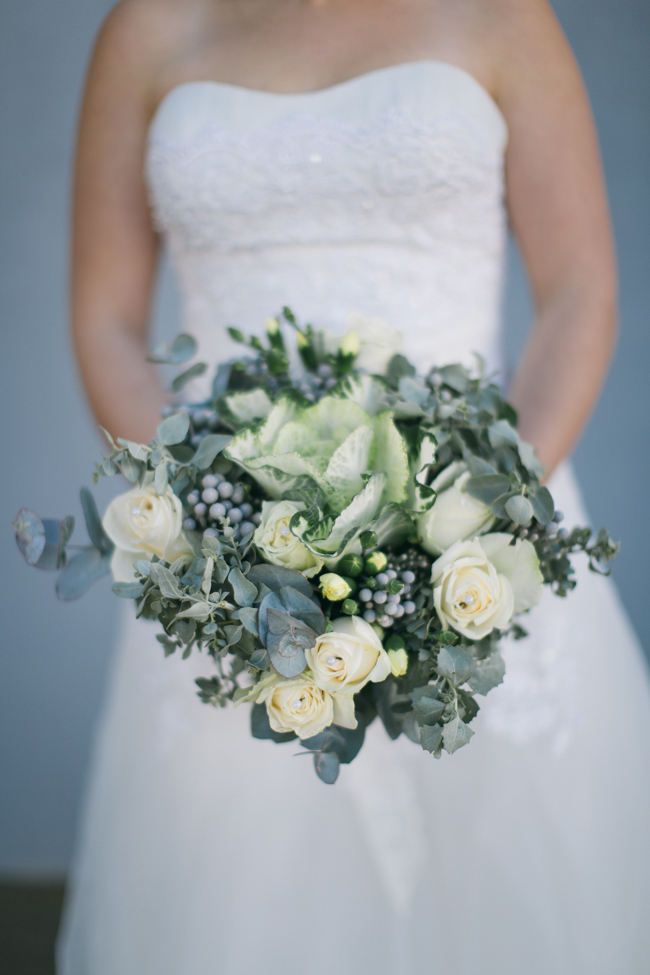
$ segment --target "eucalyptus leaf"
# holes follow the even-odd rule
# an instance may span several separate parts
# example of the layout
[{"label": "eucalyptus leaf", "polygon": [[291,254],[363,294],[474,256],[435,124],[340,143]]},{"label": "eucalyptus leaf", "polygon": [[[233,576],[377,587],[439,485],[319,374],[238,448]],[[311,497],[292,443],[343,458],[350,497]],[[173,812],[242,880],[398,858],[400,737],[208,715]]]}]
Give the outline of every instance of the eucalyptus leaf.
[{"label": "eucalyptus leaf", "polygon": [[104,554],[110,554],[113,550],[114,546],[104,530],[100,516],[93,496],[88,488],[83,487],[80,492],[80,498],[86,527],[90,540],[97,549]]},{"label": "eucalyptus leaf", "polygon": [[497,652],[493,652],[489,657],[476,663],[474,672],[469,679],[468,683],[471,689],[478,694],[485,695],[494,688],[502,683],[505,673],[505,663],[501,654]]},{"label": "eucalyptus leaf", "polygon": [[456,685],[462,685],[474,671],[475,662],[472,653],[468,650],[460,646],[443,646],[439,651],[437,663],[438,673],[450,680]]},{"label": "eucalyptus leaf", "polygon": [[171,384],[171,390],[175,393],[179,392],[188,382],[205,374],[208,367],[206,363],[202,362],[197,362],[187,369],[175,376]]},{"label": "eucalyptus leaf", "polygon": [[190,335],[186,334],[180,334],[169,344],[164,344],[157,347],[148,357],[148,361],[160,364],[177,365],[181,365],[188,361],[196,354],[197,348],[196,340]]},{"label": "eucalyptus leaf", "polygon": [[248,574],[249,580],[259,586],[264,585],[273,591],[288,587],[298,590],[308,597],[313,597],[313,589],[308,580],[299,572],[278,566],[274,566],[266,563],[259,563],[251,568]]},{"label": "eucalyptus leaf", "polygon": [[450,755],[468,743],[474,734],[473,730],[458,717],[454,717],[451,721],[444,725],[442,738],[445,749]]},{"label": "eucalyptus leaf", "polygon": [[165,461],[161,461],[156,467],[154,477],[154,485],[155,489],[158,494],[163,494],[168,486],[168,469]]},{"label": "eucalyptus leaf", "polygon": [[470,477],[465,484],[465,491],[470,495],[488,505],[491,505],[499,497],[510,490],[510,480],[506,475],[496,474],[483,474]]},{"label": "eucalyptus leaf", "polygon": [[442,745],[443,733],[443,727],[439,724],[427,725],[420,725],[418,731],[419,742],[423,749],[433,754],[439,753]]},{"label": "eucalyptus leaf", "polygon": [[203,438],[191,460],[192,465],[201,470],[209,468],[215,459],[227,446],[232,438],[228,435],[218,434],[209,434]]},{"label": "eucalyptus leaf", "polygon": [[549,490],[542,485],[531,499],[535,517],[541,525],[545,526],[549,524],[553,518],[555,509],[553,498]]},{"label": "eucalyptus leaf", "polygon": [[319,778],[326,784],[334,784],[338,778],[340,767],[340,761],[336,752],[319,752],[314,754],[314,767]]},{"label": "eucalyptus leaf", "polygon": [[189,429],[190,418],[188,414],[184,412],[180,412],[172,415],[163,420],[157,428],[156,437],[161,444],[168,446],[180,444],[184,441]]},{"label": "eucalyptus leaf", "polygon": [[160,563],[151,563],[150,568],[150,576],[160,591],[163,597],[171,599],[182,599],[184,594],[180,588],[176,576],[165,566]]},{"label": "eucalyptus leaf", "polygon": [[112,592],[120,598],[137,599],[142,596],[144,589],[143,584],[139,582],[115,582],[112,587]]},{"label": "eucalyptus leaf", "polygon": [[242,572],[239,568],[235,566],[229,571],[228,580],[232,588],[235,601],[239,606],[246,607],[251,607],[258,593],[257,588]]},{"label": "eucalyptus leaf", "polygon": [[102,553],[94,547],[88,547],[75,554],[67,563],[58,576],[56,584],[56,593],[61,600],[72,601],[83,595],[97,580],[110,572],[110,557]]},{"label": "eucalyptus leaf", "polygon": [[533,517],[533,507],[529,499],[521,495],[516,495],[509,498],[505,504],[505,511],[508,517],[516,524],[525,527],[529,525]]}]

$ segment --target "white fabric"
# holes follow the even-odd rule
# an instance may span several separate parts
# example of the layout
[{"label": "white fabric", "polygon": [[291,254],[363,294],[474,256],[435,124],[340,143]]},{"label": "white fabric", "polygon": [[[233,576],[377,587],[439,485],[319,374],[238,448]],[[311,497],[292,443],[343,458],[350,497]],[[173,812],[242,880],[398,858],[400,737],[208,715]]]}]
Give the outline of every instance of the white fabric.
[{"label": "white fabric", "polygon": [[[151,626],[126,618],[98,744],[71,894],[59,947],[59,975],[247,975],[254,972],[282,975],[477,975],[640,975],[647,970],[650,860],[647,827],[650,806],[648,682],[642,656],[612,584],[580,568],[578,591],[565,601],[548,595],[529,618],[530,639],[507,647],[507,681],[484,702],[470,746],[437,762],[405,738],[392,744],[377,721],[360,756],[332,788],[322,784],[297,748],[252,740],[247,707],[217,712],[197,702],[192,679],[212,671],[208,658],[164,659]],[[408,350],[421,365],[483,354],[495,370],[500,366],[499,307],[504,248],[503,157],[508,128],[494,101],[469,74],[448,64],[429,61],[383,69],[318,92],[292,95],[268,94],[211,82],[180,85],[163,100],[152,125],[146,166],[155,218],[172,251],[185,299],[185,328],[199,338],[204,354],[218,360],[233,352],[223,324],[257,328],[286,302],[303,318],[342,330],[350,312],[382,316],[405,332]],[[571,474],[565,466],[552,485],[569,524],[587,519]]]}]

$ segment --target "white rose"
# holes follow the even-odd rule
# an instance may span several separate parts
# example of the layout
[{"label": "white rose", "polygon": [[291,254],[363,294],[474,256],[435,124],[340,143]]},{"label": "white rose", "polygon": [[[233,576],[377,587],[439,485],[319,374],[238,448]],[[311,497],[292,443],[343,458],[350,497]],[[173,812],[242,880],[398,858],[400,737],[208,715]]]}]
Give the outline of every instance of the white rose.
[{"label": "white rose", "polygon": [[284,679],[279,674],[269,679],[257,697],[258,702],[265,704],[270,724],[273,730],[280,733],[294,732],[301,739],[309,738],[321,732],[335,721],[336,713],[335,702],[333,696],[317,686],[310,677],[302,675],[292,679]]},{"label": "white rose", "polygon": [[423,548],[432,554],[437,555],[445,551],[455,542],[472,537],[489,530],[495,519],[489,507],[479,500],[472,497],[465,490],[465,486],[471,475],[463,462],[454,462],[439,474],[432,484],[437,496],[432,507],[418,518],[418,532]]},{"label": "white rose", "polygon": [[131,581],[135,578],[133,566],[137,560],[155,555],[170,562],[179,557],[192,554],[192,549],[182,530],[183,511],[180,500],[169,487],[161,495],[151,486],[136,487],[112,500],[105,513],[103,520],[103,528],[115,546],[111,566],[115,581]]},{"label": "white rose", "polygon": [[456,542],[432,566],[435,607],[442,624],[473,640],[482,639],[494,629],[506,629],[514,614],[530,608],[537,603],[541,595],[543,581],[536,552],[532,544],[524,539],[510,545],[514,537],[505,533],[494,533],[467,541]]},{"label": "white rose", "polygon": [[371,373],[380,374],[384,373],[392,357],[402,351],[402,337],[400,333],[391,327],[382,319],[354,315],[348,321],[349,329],[342,341],[350,347],[359,346],[355,364]]},{"label": "white rose", "polygon": [[332,624],[332,629],[318,637],[313,647],[306,650],[306,658],[315,682],[320,688],[333,694],[339,706],[349,708],[348,715],[353,723],[342,725],[346,727],[356,727],[352,695],[357,693],[369,682],[381,682],[391,674],[391,661],[374,629],[362,618],[354,616],[347,618],[338,618]]},{"label": "white rose", "polygon": [[315,575],[323,567],[323,561],[312,554],[289,527],[293,515],[304,508],[304,504],[290,501],[276,501],[274,502],[263,502],[261,521],[253,537],[255,544],[267,562],[302,572],[307,578]]}]

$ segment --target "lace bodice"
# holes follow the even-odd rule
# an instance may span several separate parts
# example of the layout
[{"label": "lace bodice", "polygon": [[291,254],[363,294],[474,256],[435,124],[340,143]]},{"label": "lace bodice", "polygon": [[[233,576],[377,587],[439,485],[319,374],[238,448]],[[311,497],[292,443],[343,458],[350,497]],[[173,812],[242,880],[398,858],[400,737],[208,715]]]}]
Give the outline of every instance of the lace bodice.
[{"label": "lace bodice", "polygon": [[503,156],[507,135],[505,122],[495,102],[470,74],[445,62],[425,61],[376,70],[323,90],[294,94],[261,92],[216,82],[180,84],[164,98],[152,121],[146,165],[155,222],[168,242],[184,299],[185,327],[199,338],[204,355],[222,357],[231,351],[222,326],[231,323],[254,329],[286,303],[301,317],[340,330],[352,313],[383,318],[404,332],[409,350],[423,359],[467,358],[476,350],[497,364],[499,305],[504,236]]}]

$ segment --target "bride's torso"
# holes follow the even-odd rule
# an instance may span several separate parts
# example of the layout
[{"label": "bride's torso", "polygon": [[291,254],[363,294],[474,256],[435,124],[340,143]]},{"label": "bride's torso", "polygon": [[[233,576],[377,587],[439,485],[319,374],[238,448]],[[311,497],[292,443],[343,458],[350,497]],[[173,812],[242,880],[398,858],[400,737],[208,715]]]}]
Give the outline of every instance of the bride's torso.
[{"label": "bride's torso", "polygon": [[167,241],[179,280],[184,308],[184,327],[198,338],[205,356],[221,359],[233,351],[223,329],[228,323],[255,329],[287,303],[302,318],[341,330],[352,313],[382,318],[405,333],[407,348],[422,361],[467,359],[478,350],[495,366],[499,361],[499,317],[505,231],[504,180],[505,120],[491,96],[471,74],[444,61],[426,60],[375,70],[324,89],[297,94],[262,92],[218,82],[192,82],[176,85],[160,103],[150,126],[146,170],[155,222]]}]

